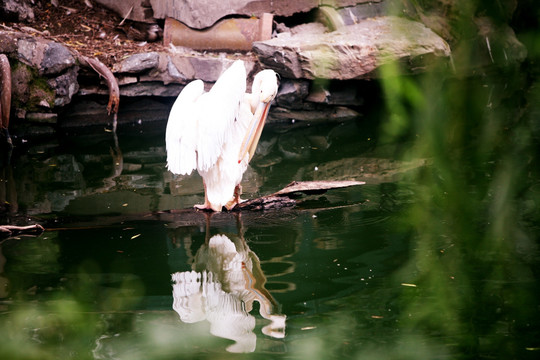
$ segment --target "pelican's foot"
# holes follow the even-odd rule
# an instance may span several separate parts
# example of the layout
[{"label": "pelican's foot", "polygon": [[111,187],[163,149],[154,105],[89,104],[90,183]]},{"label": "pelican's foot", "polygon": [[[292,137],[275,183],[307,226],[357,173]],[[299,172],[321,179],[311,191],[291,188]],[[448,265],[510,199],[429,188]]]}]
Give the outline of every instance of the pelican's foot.
[{"label": "pelican's foot", "polygon": [[195,204],[193,207],[198,210],[212,210],[212,209],[209,205],[205,204]]},{"label": "pelican's foot", "polygon": [[218,208],[218,207],[208,203],[204,203],[206,204],[198,204],[194,205],[194,208],[198,210],[205,211],[210,211],[221,212],[221,208]]},{"label": "pelican's foot", "polygon": [[228,202],[228,203],[224,205],[227,210],[230,211],[240,202],[235,201],[237,200],[235,199],[233,199]]}]

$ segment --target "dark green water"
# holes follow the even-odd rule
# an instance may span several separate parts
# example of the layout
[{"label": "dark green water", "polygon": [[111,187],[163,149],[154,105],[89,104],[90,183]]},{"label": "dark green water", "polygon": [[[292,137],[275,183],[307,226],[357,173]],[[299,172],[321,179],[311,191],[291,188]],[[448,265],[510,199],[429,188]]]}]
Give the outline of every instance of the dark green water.
[{"label": "dark green water", "polygon": [[[418,211],[432,195],[418,179],[433,171],[433,159],[400,159],[405,144],[382,144],[377,137],[376,119],[369,117],[345,123],[266,129],[258,154],[254,159],[244,187],[246,197],[272,193],[294,180],[353,179],[368,181],[366,185],[337,190],[306,198],[296,209],[263,212],[190,217],[165,210],[189,207],[204,200],[199,176],[175,180],[166,170],[162,123],[120,127],[116,150],[112,134],[99,130],[83,134],[68,134],[52,141],[19,145],[12,166],[4,170],[3,195],[11,211],[3,216],[14,221],[24,214],[32,221],[43,222],[49,229],[39,237],[20,237],[0,242],[1,358],[143,359],[222,358],[239,357],[230,351],[248,352],[254,358],[511,358],[534,358],[540,352],[537,225],[530,220],[538,205],[539,185],[535,179],[519,231],[504,241],[480,242],[490,227],[488,213],[475,220],[443,215],[448,204],[442,194],[427,212]],[[174,308],[172,273],[213,273],[213,280],[179,292],[180,310]],[[215,235],[224,235],[233,243],[245,267],[238,272],[227,268],[224,255],[208,246]],[[463,214],[482,214],[489,199],[476,200],[487,173],[460,193],[473,209],[463,209]],[[258,288],[246,294],[248,279],[257,283]],[[455,238],[454,234],[469,236],[472,245]]]}]

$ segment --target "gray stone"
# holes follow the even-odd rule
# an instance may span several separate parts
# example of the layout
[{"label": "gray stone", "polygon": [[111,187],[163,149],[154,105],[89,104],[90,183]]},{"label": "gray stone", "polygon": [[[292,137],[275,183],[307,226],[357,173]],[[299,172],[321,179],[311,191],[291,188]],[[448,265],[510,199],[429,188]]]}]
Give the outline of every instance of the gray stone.
[{"label": "gray stone", "polygon": [[57,123],[58,115],[55,113],[27,113],[26,116],[26,120],[36,123],[52,124],[56,124]]},{"label": "gray stone", "polygon": [[120,95],[129,97],[142,96],[174,97],[178,95],[183,88],[183,86],[178,84],[171,84],[166,86],[160,82],[139,82],[139,83],[127,85],[120,88]]},{"label": "gray stone", "polygon": [[[15,18],[13,19],[20,22],[25,21],[30,22],[34,21],[35,17],[34,13],[30,4],[28,0],[0,0],[0,15],[3,15],[2,18]],[[34,2],[32,0],[32,5]]]},{"label": "gray stone", "polygon": [[63,74],[55,78],[48,80],[48,85],[55,91],[55,95],[54,106],[64,106],[70,103],[73,96],[77,93],[79,89],[79,85],[77,80],[78,72],[78,67],[72,67]]},{"label": "gray stone", "polygon": [[163,19],[171,17],[180,21],[190,27],[198,29],[203,29],[211,26],[223,17],[234,15],[259,17],[264,13],[271,13],[278,16],[290,16],[297,13],[307,12],[322,5],[327,5],[341,8],[364,3],[379,3],[383,0],[265,0],[229,0],[225,1],[203,0],[133,0],[129,1],[107,0],[93,0],[114,11],[121,16],[131,20],[145,22],[153,22],[157,19]]},{"label": "gray stone", "polygon": [[34,38],[20,38],[17,42],[17,58],[26,64],[36,68],[38,68],[42,58],[40,55],[45,50],[46,46],[43,42],[39,42]]},{"label": "gray stone", "polygon": [[296,35],[281,34],[273,39],[254,43],[254,50],[263,64],[275,70],[284,77],[312,79],[320,78],[345,80],[374,77],[373,71],[382,65],[391,61],[416,58],[425,55],[442,56],[446,57],[450,56],[450,48],[444,40],[420,23],[396,17],[389,16],[363,20],[357,24],[343,27],[339,30],[323,34],[300,33]]},{"label": "gray stone", "polygon": [[125,73],[139,73],[158,67],[160,59],[160,54],[156,52],[150,52],[148,53],[140,53],[132,55],[128,57],[114,67],[113,70],[114,72]]},{"label": "gray stone", "polygon": [[186,77],[180,72],[172,61],[172,60],[169,55],[167,61],[167,69],[168,73],[172,78],[177,79],[181,81],[186,81]]},{"label": "gray stone", "polygon": [[335,106],[331,107],[328,107],[316,109],[304,110],[299,110],[287,109],[280,107],[273,107],[268,116],[268,123],[280,123],[293,121],[307,121],[311,123],[322,122],[320,123],[335,122],[339,122],[351,120],[358,118],[360,114],[354,110],[343,106]]},{"label": "gray stone", "polygon": [[358,92],[357,88],[358,84],[351,83],[350,81],[337,81],[325,84],[314,83],[310,90],[309,94],[305,99],[306,101],[331,105],[359,106],[363,104],[363,100],[358,97]]},{"label": "gray stone", "polygon": [[58,43],[54,42],[50,42],[45,50],[43,55],[43,59],[40,65],[40,73],[48,75],[60,73],[66,69],[75,65],[76,62],[74,57],[68,49],[64,46]]},{"label": "gray stone", "polygon": [[123,18],[125,17],[131,20],[143,22],[154,22],[153,15],[152,6],[150,0],[132,0],[128,1],[108,0],[93,0],[98,3],[104,6],[115,12]]},{"label": "gray stone", "polygon": [[278,93],[276,97],[276,101],[279,106],[290,109],[302,109],[303,99],[308,95],[309,89],[309,85],[308,81],[302,80],[293,80],[285,79],[281,81]]}]

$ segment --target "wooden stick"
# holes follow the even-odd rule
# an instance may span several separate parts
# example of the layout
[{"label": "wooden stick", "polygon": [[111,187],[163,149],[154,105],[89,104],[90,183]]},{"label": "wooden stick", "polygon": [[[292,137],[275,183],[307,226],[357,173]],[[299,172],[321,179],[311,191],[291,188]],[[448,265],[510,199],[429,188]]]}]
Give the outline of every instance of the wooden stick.
[{"label": "wooden stick", "polygon": [[133,10],[134,6],[131,6],[131,7],[123,19],[118,25],[118,26],[122,26],[123,25],[125,21],[131,13]]}]

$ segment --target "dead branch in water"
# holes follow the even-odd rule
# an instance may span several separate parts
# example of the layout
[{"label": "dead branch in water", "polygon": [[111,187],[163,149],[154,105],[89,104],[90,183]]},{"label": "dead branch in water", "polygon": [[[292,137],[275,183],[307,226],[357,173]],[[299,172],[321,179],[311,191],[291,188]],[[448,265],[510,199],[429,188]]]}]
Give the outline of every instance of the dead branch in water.
[{"label": "dead branch in water", "polygon": [[355,181],[293,181],[284,188],[272,194],[249,200],[240,203],[237,207],[240,210],[262,210],[277,209],[296,206],[297,201],[294,199],[299,197],[299,193],[309,194],[321,194],[331,189],[341,188],[365,184],[365,182]]},{"label": "dead branch in water", "polygon": [[39,235],[45,230],[42,226],[38,224],[33,225],[25,226],[0,225],[0,239],[4,239],[15,236],[22,235],[29,235],[34,236]]}]

